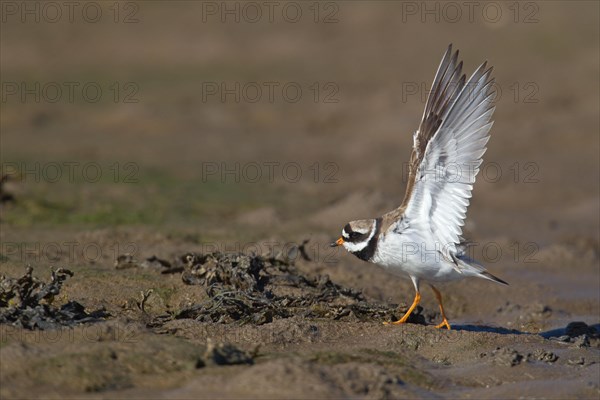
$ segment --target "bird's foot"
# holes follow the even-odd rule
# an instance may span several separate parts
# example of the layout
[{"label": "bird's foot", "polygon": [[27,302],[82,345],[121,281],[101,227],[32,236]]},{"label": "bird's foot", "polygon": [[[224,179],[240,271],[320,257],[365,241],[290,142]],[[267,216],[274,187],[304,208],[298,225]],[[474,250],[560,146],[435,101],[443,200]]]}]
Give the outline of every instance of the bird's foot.
[{"label": "bird's foot", "polygon": [[443,327],[447,328],[449,330],[451,330],[451,327],[447,319],[445,317],[442,322],[434,327],[439,329],[441,328],[445,328]]}]

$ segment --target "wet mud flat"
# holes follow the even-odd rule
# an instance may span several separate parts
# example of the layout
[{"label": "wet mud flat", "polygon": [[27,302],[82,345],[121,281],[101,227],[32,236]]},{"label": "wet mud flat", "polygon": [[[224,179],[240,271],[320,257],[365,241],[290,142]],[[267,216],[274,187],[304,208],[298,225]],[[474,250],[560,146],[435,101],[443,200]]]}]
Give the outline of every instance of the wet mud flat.
[{"label": "wet mud flat", "polygon": [[[354,289],[333,282],[328,276],[302,272],[285,256],[266,257],[236,253],[186,253],[170,261],[155,257],[139,260],[126,256],[120,257],[112,274],[133,274],[142,271],[157,279],[172,279],[179,291],[190,290],[199,295],[193,303],[166,311],[155,304],[161,290],[142,291],[137,298],[126,300],[118,312],[77,303],[61,293],[75,273],[65,270],[47,271],[47,280],[28,269],[19,277],[2,277],[0,284],[0,313],[2,398],[118,398],[124,396],[162,398],[321,398],[342,397],[369,398],[463,397],[490,398],[524,396],[556,398],[576,397],[593,398],[599,394],[600,338],[598,327],[575,321],[560,329],[535,334],[512,329],[482,325],[455,325],[451,331],[435,329],[432,324],[440,315],[420,307],[407,325],[385,327],[381,321],[396,320],[408,307],[377,301]],[[112,284],[108,274],[105,285]],[[113,277],[113,284],[123,284]]]},{"label": "wet mud flat", "polygon": [[[1,161],[19,168],[0,172],[0,268],[0,380],[0,399],[101,399],[364,398],[518,398],[600,398],[599,190],[598,2],[512,2],[497,2],[503,17],[497,24],[483,17],[478,6],[474,21],[463,3],[462,19],[454,21],[452,2],[353,2],[298,3],[304,11],[301,23],[263,19],[262,23],[219,22],[217,14],[202,24],[204,2],[187,2],[185,8],[162,2],[137,2],[139,24],[112,23],[113,11],[127,19],[130,3],[119,9],[103,1],[103,23],[69,23],[66,11],[61,23],[36,23],[31,13],[23,25],[19,13],[9,15],[1,34],[3,80],[30,88],[79,81],[75,103],[68,101],[65,84],[61,102],[35,101],[33,93],[11,94],[0,108]],[[476,242],[474,258],[511,285],[507,287],[474,279],[440,286],[452,331],[434,329],[440,320],[434,295],[425,287],[421,306],[408,324],[387,327],[381,323],[400,317],[414,296],[412,285],[348,254],[322,250],[348,221],[381,215],[401,204],[408,173],[406,164],[439,58],[450,41],[460,50],[467,71],[488,59],[501,90],[492,133],[467,214],[464,236]],[[261,241],[285,243],[310,238],[308,259],[267,254],[259,259],[237,251]],[[257,82],[264,95],[253,103],[241,91],[239,103],[226,90],[203,101],[203,82],[229,90],[237,82],[242,91]],[[80,98],[81,89],[91,82],[102,82],[103,100],[92,104]],[[402,14],[402,7],[414,5],[425,11],[437,7],[451,12],[438,23],[434,15]],[[300,84],[304,96],[296,103],[281,95],[288,84]],[[314,23],[314,10],[327,19],[330,5],[338,7],[337,23]],[[102,178],[97,182],[81,173],[88,166],[101,166]],[[299,166],[300,180],[292,183],[292,168],[285,175],[285,166]],[[256,163],[263,174],[257,183],[250,176]],[[207,177],[205,167],[218,165],[217,173]],[[277,80],[275,103],[267,94]],[[63,177],[55,181],[53,172],[60,165]],[[87,258],[78,255],[87,245],[92,252]],[[223,252],[213,255],[206,244]]]}]

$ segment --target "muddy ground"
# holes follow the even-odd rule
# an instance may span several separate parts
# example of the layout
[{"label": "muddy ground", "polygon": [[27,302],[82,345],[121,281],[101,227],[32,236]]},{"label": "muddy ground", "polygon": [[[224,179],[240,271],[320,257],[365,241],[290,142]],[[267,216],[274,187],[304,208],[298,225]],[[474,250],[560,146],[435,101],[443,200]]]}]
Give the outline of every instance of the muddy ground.
[{"label": "muddy ground", "polygon": [[[39,3],[32,14],[22,14],[21,3],[4,2],[1,36],[2,107],[0,116],[2,173],[9,178],[2,184],[0,273],[4,276],[0,301],[0,397],[11,398],[597,398],[600,394],[600,322],[599,5],[594,2],[558,2],[493,3],[496,9],[428,2],[391,2],[283,3],[270,14],[266,5],[229,2],[233,15],[223,11],[221,2],[160,2],[96,3],[59,14]],[[434,329],[439,317],[434,295],[424,286],[422,307],[409,325],[385,327],[382,322],[399,316],[414,297],[413,286],[328,245],[350,219],[377,216],[399,204],[404,192],[410,146],[437,63],[449,41],[459,48],[469,72],[485,59],[495,66],[499,95],[492,134],[464,229],[474,243],[473,254],[494,274],[511,283],[508,287],[473,279],[441,286],[452,331]],[[219,263],[190,263],[188,256],[214,253],[258,255],[266,262],[232,278],[214,270]],[[32,267],[31,290],[12,296],[18,281]],[[60,268],[70,271],[60,287],[51,290],[51,272]]]}]

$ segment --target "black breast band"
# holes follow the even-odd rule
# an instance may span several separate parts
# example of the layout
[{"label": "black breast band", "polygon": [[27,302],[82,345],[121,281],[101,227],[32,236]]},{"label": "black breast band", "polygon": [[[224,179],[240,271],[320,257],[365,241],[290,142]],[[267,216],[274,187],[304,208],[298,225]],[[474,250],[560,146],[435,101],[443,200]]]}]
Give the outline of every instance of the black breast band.
[{"label": "black breast band", "polygon": [[377,247],[378,240],[380,233],[382,218],[380,217],[375,220],[375,232],[374,234],[367,244],[365,248],[357,252],[353,252],[354,255],[361,259],[365,261],[370,261],[374,255]]}]

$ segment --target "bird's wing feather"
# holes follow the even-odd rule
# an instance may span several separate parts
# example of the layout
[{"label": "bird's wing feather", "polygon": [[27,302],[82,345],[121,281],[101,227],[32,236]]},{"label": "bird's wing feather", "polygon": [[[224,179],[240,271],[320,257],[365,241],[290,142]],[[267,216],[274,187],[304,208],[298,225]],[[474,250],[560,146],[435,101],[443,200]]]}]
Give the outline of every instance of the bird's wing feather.
[{"label": "bird's wing feather", "polygon": [[403,202],[399,208],[403,210],[405,209],[410,199],[415,181],[416,173],[423,159],[427,145],[441,124],[441,116],[447,111],[465,83],[466,78],[462,71],[462,61],[458,63],[458,51],[452,53],[452,45],[450,45],[444,55],[436,73],[432,86],[427,99],[422,119],[419,128],[413,135],[413,148],[410,159],[408,184]]},{"label": "bird's wing feather", "polygon": [[465,77],[462,73],[462,62],[458,63],[458,51],[453,54],[450,45],[438,69],[419,129],[415,134],[408,188],[403,203],[400,207],[408,219],[429,229],[429,233],[443,248],[443,253],[449,258],[457,251],[456,247],[460,242],[465,217],[474,182],[482,161],[492,124],[491,118],[494,111],[493,100],[494,94],[491,68],[486,69],[486,63],[482,63],[465,84]]}]

